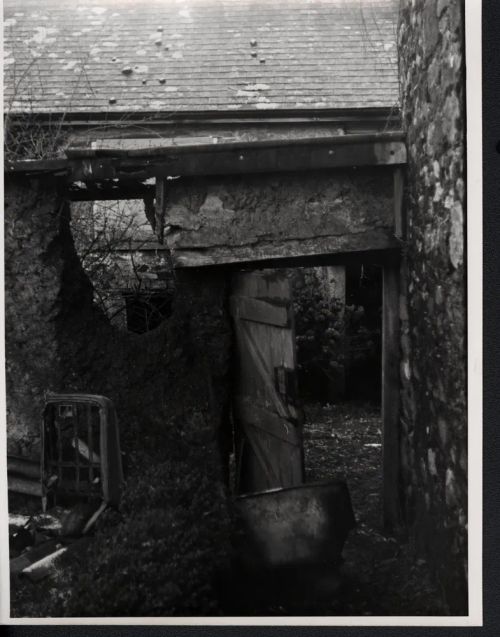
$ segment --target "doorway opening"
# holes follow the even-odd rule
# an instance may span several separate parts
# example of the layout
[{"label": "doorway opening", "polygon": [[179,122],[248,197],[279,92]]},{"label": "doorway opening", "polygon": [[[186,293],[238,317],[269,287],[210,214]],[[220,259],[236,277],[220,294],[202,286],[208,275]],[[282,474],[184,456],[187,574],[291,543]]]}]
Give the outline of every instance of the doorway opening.
[{"label": "doorway opening", "polygon": [[[235,491],[240,494],[343,477],[354,484],[354,500],[365,506],[370,499],[380,519],[382,483],[382,425],[381,402],[382,380],[382,318],[383,286],[382,265],[360,264],[282,268],[240,273],[233,284],[231,300],[237,345],[236,384],[233,406],[235,441]],[[363,493],[355,494],[357,485],[361,485]]]},{"label": "doorway opening", "polygon": [[397,295],[389,283],[397,281],[396,266],[368,262],[355,264],[315,265],[236,272],[232,282],[231,307],[236,343],[236,361],[233,406],[235,490],[247,533],[246,557],[251,571],[260,558],[269,581],[307,581],[315,596],[330,595],[339,582],[337,576],[341,563],[347,564],[347,580],[352,580],[346,604],[354,603],[358,579],[356,572],[373,563],[375,552],[390,541],[383,528],[391,489],[398,490],[397,471],[390,475],[385,468],[392,465],[393,456],[383,453],[398,417],[398,405],[391,403],[394,413],[387,406],[389,389],[393,392],[397,334],[393,328]]},{"label": "doorway opening", "polygon": [[382,267],[367,263],[290,269],[294,312],[298,395],[304,414],[303,431],[305,482],[315,482],[340,477],[348,483],[356,516],[380,523],[381,518],[382,466],[382,417],[381,413],[382,341]]},{"label": "doorway opening", "polygon": [[342,555],[348,568],[358,568],[362,557],[372,560],[374,547],[373,536],[381,532],[383,524],[383,461],[382,376],[383,266],[371,263],[352,263],[345,265],[310,267],[291,270],[296,342],[298,394],[304,414],[303,435],[305,484],[341,480],[347,485],[357,526],[346,539]]}]

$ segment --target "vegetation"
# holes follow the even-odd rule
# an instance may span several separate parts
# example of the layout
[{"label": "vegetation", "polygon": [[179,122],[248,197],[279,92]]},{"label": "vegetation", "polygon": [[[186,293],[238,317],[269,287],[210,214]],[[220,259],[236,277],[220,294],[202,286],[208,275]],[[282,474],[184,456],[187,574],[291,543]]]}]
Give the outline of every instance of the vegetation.
[{"label": "vegetation", "polygon": [[81,563],[63,578],[53,599],[52,616],[148,616],[211,615],[217,613],[216,583],[218,572],[225,560],[228,542],[227,530],[221,522],[227,515],[222,497],[213,493],[213,483],[198,468],[187,461],[167,461],[147,468],[142,475],[128,482],[121,517],[109,516],[106,525],[100,529]]},{"label": "vegetation", "polygon": [[[154,241],[153,231],[143,212],[144,204],[142,200],[109,201],[72,203],[71,229],[76,250],[84,270],[93,286],[94,301],[115,326],[122,327],[126,325],[124,293],[144,305],[146,311],[155,312],[154,301],[150,298],[155,289],[171,295],[175,286],[168,252],[158,253],[145,252],[146,248]],[[162,271],[162,278],[159,282],[154,277],[157,269]],[[151,275],[155,288],[151,288]]]},{"label": "vegetation", "polygon": [[[130,458],[131,467],[125,484],[120,511],[107,510],[99,520],[95,536],[86,546],[71,548],[61,559],[56,575],[44,586],[18,581],[12,583],[12,608],[15,616],[49,617],[156,616],[197,616],[221,614],[219,588],[228,568],[231,539],[231,522],[212,444],[193,444],[188,424],[183,436],[175,423],[171,423],[175,433],[147,435],[141,449],[135,446]],[[193,413],[191,426],[203,438],[199,419]],[[173,437],[181,438],[174,444]]]},{"label": "vegetation", "polygon": [[[293,277],[294,306],[299,383],[308,397],[319,399],[327,397],[331,394],[331,388],[337,383],[340,376],[363,367],[371,369],[379,354],[380,344],[380,318],[377,312],[380,305],[380,299],[363,297],[359,294],[348,300],[347,304],[326,294],[321,285],[315,268],[309,268],[294,272]],[[376,285],[371,281],[367,283],[374,289],[376,298]]]}]

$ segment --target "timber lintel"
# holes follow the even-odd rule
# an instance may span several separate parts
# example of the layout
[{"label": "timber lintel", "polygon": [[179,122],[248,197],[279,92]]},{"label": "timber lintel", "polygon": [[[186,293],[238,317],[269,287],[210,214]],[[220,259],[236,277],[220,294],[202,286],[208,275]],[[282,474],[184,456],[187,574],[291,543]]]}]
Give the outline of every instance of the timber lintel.
[{"label": "timber lintel", "polygon": [[111,180],[128,181],[144,181],[151,178],[164,178],[182,175],[188,176],[243,174],[356,167],[361,166],[401,165],[406,163],[406,149],[402,134],[393,132],[364,135],[343,135],[325,138],[316,138],[194,145],[176,147],[133,149],[111,149],[71,148],[66,151],[67,159],[9,162],[5,162],[6,173],[40,173],[55,172],[65,175],[69,182],[105,182]]},{"label": "timber lintel", "polygon": [[373,229],[365,232],[326,237],[317,237],[300,240],[277,240],[264,245],[230,246],[219,246],[214,248],[200,249],[187,248],[181,249],[171,248],[171,256],[172,262],[176,268],[187,268],[262,262],[263,263],[276,263],[280,261],[292,261],[298,259],[312,258],[317,260],[323,257],[342,256],[340,262],[344,263],[345,255],[361,254],[367,261],[366,254],[372,253],[398,255],[401,248],[401,242],[393,236],[390,229]]}]

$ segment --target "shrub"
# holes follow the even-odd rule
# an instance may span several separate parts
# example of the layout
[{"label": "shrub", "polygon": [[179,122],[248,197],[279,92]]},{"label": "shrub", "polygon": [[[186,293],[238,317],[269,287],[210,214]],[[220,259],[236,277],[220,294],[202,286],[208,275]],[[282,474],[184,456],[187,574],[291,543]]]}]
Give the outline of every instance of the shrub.
[{"label": "shrub", "polygon": [[[293,290],[298,370],[300,385],[311,398],[320,399],[328,399],[335,394],[332,390],[343,376],[354,376],[357,384],[365,382],[361,377],[360,370],[366,370],[369,376],[377,377],[380,357],[380,341],[381,337],[377,280],[368,281],[372,295],[365,298],[358,292],[359,302],[349,304],[325,294],[314,268],[307,268],[293,273]],[[362,393],[362,388],[357,387],[357,391]]]},{"label": "shrub", "polygon": [[52,594],[48,611],[49,616],[156,616],[211,615],[220,613],[217,588],[218,575],[227,569],[230,540],[230,525],[224,492],[201,453],[196,460],[192,455],[184,460],[170,460],[144,467],[143,472],[128,479],[120,514],[109,512],[101,523],[94,540],[78,561],[62,573]]},{"label": "shrub", "polygon": [[324,383],[334,379],[338,369],[343,367],[345,362],[345,325],[344,304],[337,299],[328,296],[323,293],[314,269],[306,269],[293,277],[293,290],[298,370],[302,386],[309,388],[321,387]]}]

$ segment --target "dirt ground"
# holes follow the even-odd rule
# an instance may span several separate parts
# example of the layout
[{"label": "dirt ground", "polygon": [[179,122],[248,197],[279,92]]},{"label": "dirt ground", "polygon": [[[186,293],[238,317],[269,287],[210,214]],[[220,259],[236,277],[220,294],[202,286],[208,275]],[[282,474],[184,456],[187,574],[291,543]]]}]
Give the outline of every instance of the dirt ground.
[{"label": "dirt ground", "polygon": [[305,601],[305,608],[280,609],[284,612],[312,612],[321,615],[442,615],[447,611],[438,604],[439,595],[428,578],[426,562],[412,560],[409,546],[402,537],[397,539],[383,532],[381,503],[382,467],[381,424],[380,408],[366,403],[350,402],[337,405],[310,404],[305,406],[306,422],[304,430],[306,481],[310,482],[342,476],[347,482],[357,523],[356,527],[348,536],[343,553],[344,560],[339,573],[338,589],[328,598],[312,603]]},{"label": "dirt ground", "polygon": [[[384,533],[382,525],[381,480],[382,451],[380,409],[366,403],[352,402],[339,405],[309,404],[305,406],[306,423],[304,430],[306,481],[311,482],[341,477],[347,481],[357,525],[349,534],[343,550],[343,562],[339,570],[300,571],[285,582],[273,582],[269,586],[249,587],[238,592],[239,603],[246,597],[246,602],[225,614],[276,616],[318,615],[322,616],[397,615],[444,615],[447,610],[438,603],[440,596],[430,582],[425,561],[412,559],[409,544],[402,538],[396,538]],[[13,579],[11,589],[13,614],[19,616],[36,616],[42,613],[45,584]],[[262,595],[255,595],[259,587]]]},{"label": "dirt ground", "polygon": [[239,602],[235,614],[255,616],[388,616],[441,615],[447,614],[446,609],[439,604],[439,594],[430,581],[426,561],[414,559],[407,541],[402,537],[393,537],[383,532],[381,495],[382,475],[382,440],[380,408],[368,403],[350,402],[337,405],[313,403],[305,405],[306,422],[304,432],[306,483],[341,478],[347,481],[357,525],[347,538],[340,567],[326,564],[307,568],[301,566],[276,575],[271,571],[248,583],[237,595]]}]

